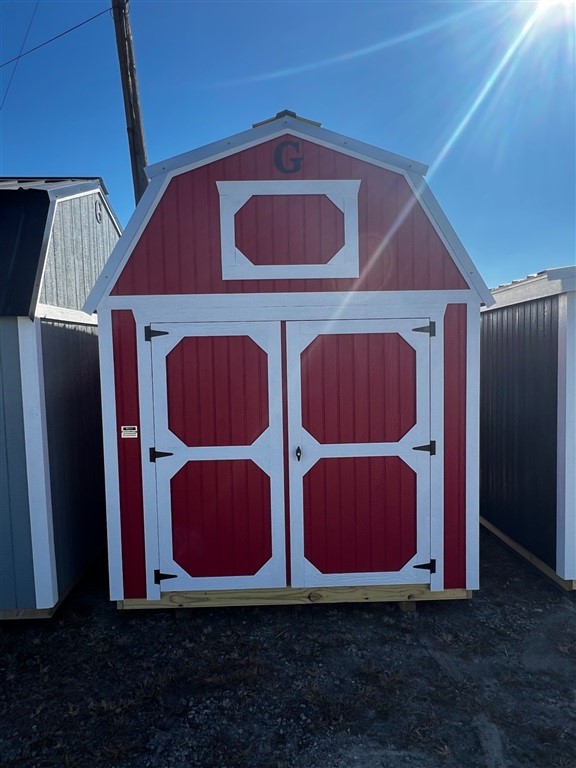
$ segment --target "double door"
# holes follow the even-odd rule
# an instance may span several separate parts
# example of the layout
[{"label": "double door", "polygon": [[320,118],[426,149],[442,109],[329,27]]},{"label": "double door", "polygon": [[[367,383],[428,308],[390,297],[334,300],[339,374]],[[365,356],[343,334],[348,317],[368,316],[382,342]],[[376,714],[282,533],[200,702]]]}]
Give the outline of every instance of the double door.
[{"label": "double door", "polygon": [[167,591],[424,583],[430,580],[430,572],[417,567],[430,561],[430,467],[433,442],[430,435],[430,341],[426,318],[286,322],[168,323],[152,325],[152,356],[157,524],[160,572],[171,576],[160,588]]}]

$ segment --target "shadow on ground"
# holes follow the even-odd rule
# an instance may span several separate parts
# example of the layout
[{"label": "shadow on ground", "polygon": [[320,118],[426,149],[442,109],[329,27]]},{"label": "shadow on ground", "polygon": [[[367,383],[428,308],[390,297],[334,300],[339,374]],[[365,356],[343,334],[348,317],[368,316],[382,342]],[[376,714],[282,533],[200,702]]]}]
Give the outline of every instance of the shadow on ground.
[{"label": "shadow on ground", "polygon": [[108,599],[104,564],[93,569],[50,622],[3,623],[0,628],[0,664],[3,683],[0,698],[0,765],[4,768],[244,768],[550,768],[576,768],[576,595],[563,593],[486,532],[482,538],[482,590],[469,602],[420,603],[415,613],[404,613],[394,604],[326,605],[206,609],[182,611],[118,612]]}]

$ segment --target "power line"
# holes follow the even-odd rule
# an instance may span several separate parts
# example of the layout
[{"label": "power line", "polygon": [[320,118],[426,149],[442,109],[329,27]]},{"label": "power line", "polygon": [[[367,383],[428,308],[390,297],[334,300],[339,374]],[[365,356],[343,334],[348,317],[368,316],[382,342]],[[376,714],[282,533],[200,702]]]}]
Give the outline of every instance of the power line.
[{"label": "power line", "polygon": [[23,40],[18,57],[15,58],[16,63],[12,72],[5,92],[0,105],[0,112],[3,107],[12,83],[14,76],[18,66],[19,61],[31,27],[39,5],[39,0],[36,0],[36,4],[31,17]]},{"label": "power line", "polygon": [[112,9],[108,8],[103,11],[88,19],[65,31],[38,45],[25,52],[20,54],[12,59],[0,64],[0,68],[19,60],[25,56],[72,32],[108,12]]}]

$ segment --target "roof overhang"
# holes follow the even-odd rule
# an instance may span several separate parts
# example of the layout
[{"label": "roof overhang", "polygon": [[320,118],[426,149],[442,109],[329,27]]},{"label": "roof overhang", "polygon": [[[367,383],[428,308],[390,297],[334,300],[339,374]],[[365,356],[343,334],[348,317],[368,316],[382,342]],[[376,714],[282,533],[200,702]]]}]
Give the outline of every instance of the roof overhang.
[{"label": "roof overhang", "polygon": [[403,175],[441,238],[466,281],[477,294],[480,302],[490,306],[493,302],[492,295],[446,217],[424,179],[428,166],[413,160],[330,131],[313,122],[290,114],[282,113],[275,118],[258,124],[246,131],[177,156],[146,168],[150,183],[87,300],[83,311],[90,313],[96,311],[99,304],[109,294],[172,178],[228,156],[274,139],[288,133],[292,135]]},{"label": "roof overhang", "polygon": [[536,274],[530,275],[523,279],[514,281],[509,284],[499,286],[492,291],[494,303],[491,309],[495,309],[545,297],[576,291],[576,265],[549,269]]}]

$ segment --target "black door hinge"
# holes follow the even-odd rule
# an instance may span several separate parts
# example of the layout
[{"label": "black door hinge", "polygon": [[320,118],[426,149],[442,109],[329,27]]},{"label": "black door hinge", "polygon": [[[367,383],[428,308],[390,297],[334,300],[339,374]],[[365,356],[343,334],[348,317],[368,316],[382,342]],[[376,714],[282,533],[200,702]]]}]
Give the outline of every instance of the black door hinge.
[{"label": "black door hinge", "polygon": [[428,563],[416,565],[413,566],[413,568],[425,570],[429,570],[431,574],[436,574],[436,559],[431,559]]},{"label": "black door hinge", "polygon": [[429,452],[431,456],[436,455],[436,441],[432,440],[429,444],[425,445],[417,446],[413,447],[413,450],[421,451],[425,451]]},{"label": "black door hinge", "polygon": [[154,584],[159,585],[162,580],[177,578],[177,574],[169,574],[163,573],[157,568],[154,572]]},{"label": "black door hinge", "polygon": [[160,458],[169,456],[173,456],[174,454],[170,452],[157,451],[154,446],[149,449],[150,462],[155,462],[157,458]]},{"label": "black door hinge", "polygon": [[153,330],[150,325],[144,327],[145,341],[150,341],[154,337],[164,335],[168,335],[168,331]]},{"label": "black door hinge", "polygon": [[430,321],[429,325],[415,328],[411,331],[418,332],[429,333],[430,336],[433,337],[436,335],[436,325],[435,321]]}]

